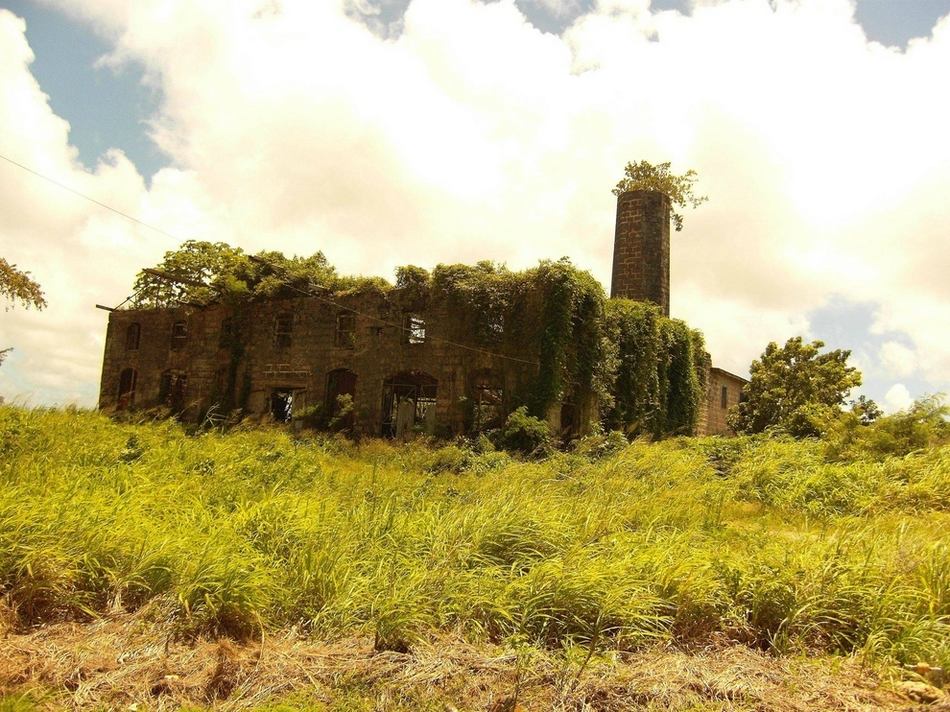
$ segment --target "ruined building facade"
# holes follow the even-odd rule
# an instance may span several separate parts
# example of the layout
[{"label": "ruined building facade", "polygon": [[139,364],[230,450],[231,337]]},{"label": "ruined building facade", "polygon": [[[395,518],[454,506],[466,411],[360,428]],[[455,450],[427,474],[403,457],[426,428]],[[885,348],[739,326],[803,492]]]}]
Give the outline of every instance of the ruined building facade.
[{"label": "ruined building facade", "polygon": [[[415,430],[446,436],[501,423],[511,409],[515,394],[523,393],[537,374],[537,365],[516,345],[502,341],[487,345],[465,331],[445,304],[408,309],[395,290],[388,292],[360,292],[327,299],[317,296],[255,301],[238,312],[223,304],[111,311],[106,339],[99,403],[102,410],[166,405],[185,419],[195,419],[210,410],[240,407],[245,414],[280,421],[320,410],[323,418],[365,435],[401,436]],[[654,302],[669,315],[670,205],[667,196],[653,191],[631,191],[618,197],[611,296]],[[725,411],[737,402],[744,380],[714,367],[709,373],[705,407],[700,410],[699,433],[726,433]],[[550,407],[547,418],[553,430],[565,437],[586,433],[597,417],[597,405],[592,393],[574,392]]]}]

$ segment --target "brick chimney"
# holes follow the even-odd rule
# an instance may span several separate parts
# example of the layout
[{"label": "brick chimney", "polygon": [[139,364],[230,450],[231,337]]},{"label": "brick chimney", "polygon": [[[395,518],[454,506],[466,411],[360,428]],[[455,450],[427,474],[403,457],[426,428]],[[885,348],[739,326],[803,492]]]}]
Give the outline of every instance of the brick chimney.
[{"label": "brick chimney", "polygon": [[636,190],[623,193],[618,196],[611,287],[611,297],[653,302],[660,306],[665,315],[669,315],[670,255],[670,220],[671,208],[668,196],[660,192],[648,190]]}]

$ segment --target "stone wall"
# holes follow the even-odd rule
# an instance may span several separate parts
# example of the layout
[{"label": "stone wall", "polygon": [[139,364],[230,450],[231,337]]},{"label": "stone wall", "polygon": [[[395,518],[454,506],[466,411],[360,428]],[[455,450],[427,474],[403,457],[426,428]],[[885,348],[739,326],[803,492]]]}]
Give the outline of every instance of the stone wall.
[{"label": "stone wall", "polygon": [[[520,361],[537,355],[505,351],[506,345],[476,343],[447,311],[436,309],[406,310],[399,304],[398,289],[388,294],[372,292],[334,298],[335,305],[318,298],[277,299],[246,304],[238,312],[220,305],[111,312],[104,356],[99,406],[105,408],[169,406],[185,420],[195,420],[216,404],[221,411],[230,406],[265,419],[271,416],[274,393],[293,392],[293,414],[297,416],[313,406],[326,407],[329,374],[341,368],[355,375],[353,430],[368,435],[383,434],[385,384],[397,374],[407,374],[397,382],[435,379],[435,418],[429,421],[442,436],[464,432],[471,425],[477,384],[490,382],[498,386],[503,400],[501,410],[509,411],[517,394],[528,392],[537,367]],[[596,411],[590,394],[580,394],[578,408],[583,420],[578,429],[585,432]],[[123,370],[136,371],[134,404],[120,397]],[[406,319],[411,313],[424,324],[424,339],[406,330]],[[560,403],[549,412],[549,421],[556,431],[560,426]],[[169,393],[172,377],[186,379],[183,393]],[[129,343],[128,334],[135,323],[140,331],[137,345]],[[186,337],[175,339],[174,324],[185,324]],[[352,337],[338,333],[341,323],[352,328]]]},{"label": "stone wall", "polygon": [[744,378],[718,368],[710,368],[707,389],[705,428],[698,431],[704,434],[711,435],[735,435],[726,422],[726,415],[729,409],[738,404],[742,389],[747,382]]},{"label": "stone wall", "polygon": [[670,270],[670,203],[667,195],[654,191],[639,190],[622,193],[618,196],[611,287],[611,296],[655,303],[662,308],[664,315],[669,316]]}]

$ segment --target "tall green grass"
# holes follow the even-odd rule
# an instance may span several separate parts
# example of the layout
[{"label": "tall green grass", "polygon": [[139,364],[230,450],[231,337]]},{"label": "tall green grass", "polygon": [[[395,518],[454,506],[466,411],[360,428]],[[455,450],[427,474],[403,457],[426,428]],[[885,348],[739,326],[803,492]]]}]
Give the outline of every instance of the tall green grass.
[{"label": "tall green grass", "polygon": [[725,638],[780,652],[803,650],[855,653],[874,658],[950,666],[950,446],[877,461],[825,462],[822,443],[766,439],[687,439],[559,454],[541,462],[520,462],[498,452],[328,439],[295,439],[278,429],[187,436],[176,423],[118,424],[93,413],[0,408],[0,590],[24,623],[147,607],[179,634],[217,633],[241,637],[292,624],[323,638],[360,632],[372,636],[380,649],[406,650],[436,630],[450,630],[474,639],[518,639],[553,648],[574,644],[625,650],[664,640],[686,645]]}]

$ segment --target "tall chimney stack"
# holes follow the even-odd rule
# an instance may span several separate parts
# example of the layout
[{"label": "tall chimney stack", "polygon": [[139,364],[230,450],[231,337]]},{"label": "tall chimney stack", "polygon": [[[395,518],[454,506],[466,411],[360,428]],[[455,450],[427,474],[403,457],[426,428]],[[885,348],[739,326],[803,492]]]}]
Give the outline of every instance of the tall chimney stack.
[{"label": "tall chimney stack", "polygon": [[660,192],[649,190],[636,190],[623,193],[618,196],[611,287],[611,297],[653,302],[661,307],[664,315],[669,316],[670,254],[670,222],[671,208],[668,196]]}]

